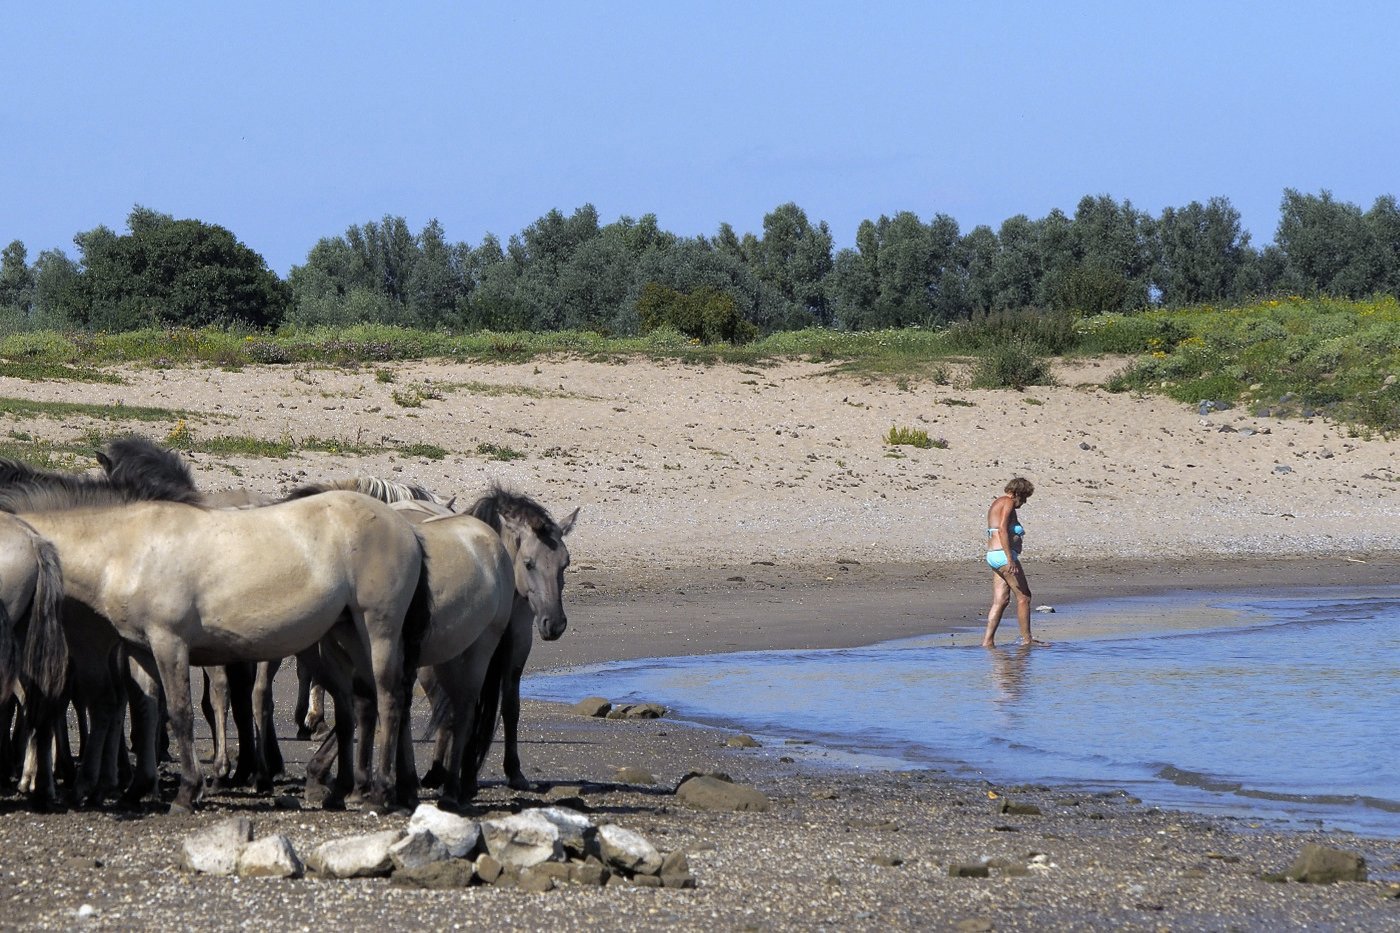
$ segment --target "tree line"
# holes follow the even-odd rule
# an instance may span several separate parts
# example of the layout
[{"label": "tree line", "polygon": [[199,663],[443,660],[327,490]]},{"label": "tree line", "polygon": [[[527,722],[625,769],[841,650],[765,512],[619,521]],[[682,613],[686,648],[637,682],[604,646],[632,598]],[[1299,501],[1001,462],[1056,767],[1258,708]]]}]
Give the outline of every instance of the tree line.
[{"label": "tree line", "polygon": [[662,230],[653,214],[602,224],[594,206],[551,211],[503,242],[489,233],[476,245],[450,241],[436,219],[415,233],[402,217],[388,216],[319,240],[284,281],[225,227],[135,207],[121,235],[104,226],[75,235],[76,259],[61,250],[44,250],[31,264],[22,241],[11,241],[0,257],[0,327],[7,329],[79,329],[112,332],[149,327],[222,325],[259,328],[377,323],[450,330],[586,330],[625,336],[666,324],[700,339],[742,341],[760,333],[816,326],[854,330],[946,324],[998,312],[1072,311],[1090,314],[1239,301],[1255,295],[1292,294],[1355,298],[1384,293],[1400,295],[1400,209],[1394,196],[1380,196],[1367,211],[1333,196],[1285,190],[1273,244],[1256,249],[1229,199],[1221,196],[1152,215],[1106,195],[1083,197],[1071,216],[1056,209],[1038,220],[1017,214],[995,229],[981,224],[964,233],[954,218],[937,213],[927,222],[911,211],[861,222],[851,248],[835,249],[830,229],[790,202],[765,215],[761,234],[738,234],[727,222],[712,236],[681,236]]}]

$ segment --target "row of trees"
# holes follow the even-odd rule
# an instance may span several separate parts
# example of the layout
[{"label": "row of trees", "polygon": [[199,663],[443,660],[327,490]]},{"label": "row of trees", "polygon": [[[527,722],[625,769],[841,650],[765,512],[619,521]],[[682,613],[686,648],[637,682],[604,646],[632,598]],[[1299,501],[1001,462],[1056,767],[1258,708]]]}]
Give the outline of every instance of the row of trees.
[{"label": "row of trees", "polygon": [[12,326],[121,330],[152,325],[230,323],[253,326],[384,323],[433,328],[523,330],[586,329],[625,335],[662,323],[730,337],[812,325],[856,329],[943,324],[990,312],[1030,309],[1073,310],[1090,313],[1227,301],[1269,293],[1325,294],[1344,298],[1400,292],[1400,207],[1393,196],[1379,197],[1368,211],[1322,194],[1285,191],[1274,243],[1257,250],[1226,197],[1166,210],[1156,217],[1107,196],[1085,196],[1071,217],[1057,210],[1038,220],[1017,214],[994,229],[980,225],[964,233],[954,219],[939,213],[926,222],[909,211],[859,224],[854,247],[836,250],[825,222],[812,223],[797,204],[783,204],[764,217],[762,234],[738,234],[726,223],[712,236],[683,237],[660,229],[653,214],[603,224],[590,204],[567,215],[553,210],[504,243],[489,233],[477,246],[450,241],[436,220],[414,233],[403,218],[389,216],[319,241],[282,282],[259,256],[222,227],[135,207],[124,235],[102,227],[76,235],[77,259],[59,250],[43,251],[31,265],[22,242],[11,242],[0,259],[0,315]]}]

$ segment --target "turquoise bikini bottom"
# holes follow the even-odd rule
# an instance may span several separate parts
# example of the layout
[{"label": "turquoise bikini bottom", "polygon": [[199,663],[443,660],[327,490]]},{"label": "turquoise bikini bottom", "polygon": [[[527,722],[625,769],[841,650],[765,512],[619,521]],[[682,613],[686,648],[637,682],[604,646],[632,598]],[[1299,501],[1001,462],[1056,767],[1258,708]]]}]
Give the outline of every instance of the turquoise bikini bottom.
[{"label": "turquoise bikini bottom", "polygon": [[1008,559],[1004,549],[995,549],[987,551],[986,556],[986,563],[994,570],[998,570],[1008,565]]}]

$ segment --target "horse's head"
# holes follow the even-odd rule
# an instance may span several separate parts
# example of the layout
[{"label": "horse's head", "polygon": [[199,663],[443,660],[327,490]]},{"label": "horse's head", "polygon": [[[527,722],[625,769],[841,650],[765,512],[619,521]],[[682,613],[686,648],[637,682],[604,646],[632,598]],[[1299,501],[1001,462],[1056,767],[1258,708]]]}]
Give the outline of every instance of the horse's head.
[{"label": "horse's head", "polygon": [[552,640],[559,638],[567,628],[567,617],[562,604],[564,572],[571,560],[564,538],[572,529],[579,513],[577,508],[562,522],[556,522],[544,507],[530,497],[508,491],[493,485],[487,495],[477,500],[467,511],[497,531],[513,561],[517,598],[528,599],[541,639]]},{"label": "horse's head", "polygon": [[541,638],[547,641],[559,638],[567,628],[567,618],[563,605],[564,573],[570,562],[570,555],[564,538],[571,531],[578,513],[576,508],[564,522],[508,522],[507,527],[514,526],[510,534],[516,539],[513,554],[516,591],[529,602]]}]

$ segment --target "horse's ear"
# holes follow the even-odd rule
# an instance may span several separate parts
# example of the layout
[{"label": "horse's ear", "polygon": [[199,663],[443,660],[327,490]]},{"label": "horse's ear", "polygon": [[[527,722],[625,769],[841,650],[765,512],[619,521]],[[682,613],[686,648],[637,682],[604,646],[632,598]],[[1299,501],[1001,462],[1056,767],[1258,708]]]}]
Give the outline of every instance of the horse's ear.
[{"label": "horse's ear", "polygon": [[576,507],[563,521],[559,523],[559,528],[561,537],[569,534],[572,529],[580,511],[580,507]]},{"label": "horse's ear", "polygon": [[454,507],[457,496],[453,495],[445,504],[445,508],[451,511],[455,511]]},{"label": "horse's ear", "polygon": [[95,457],[106,473],[111,474],[113,466],[112,462],[105,452],[100,450],[95,452]]}]

